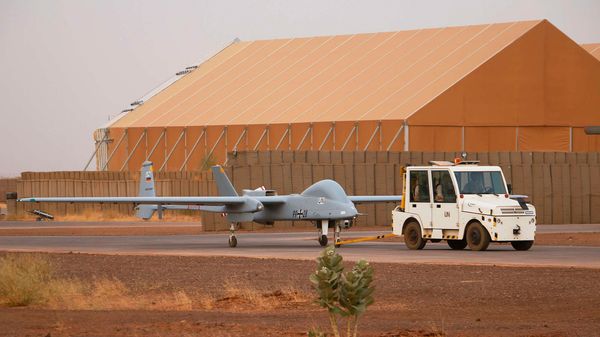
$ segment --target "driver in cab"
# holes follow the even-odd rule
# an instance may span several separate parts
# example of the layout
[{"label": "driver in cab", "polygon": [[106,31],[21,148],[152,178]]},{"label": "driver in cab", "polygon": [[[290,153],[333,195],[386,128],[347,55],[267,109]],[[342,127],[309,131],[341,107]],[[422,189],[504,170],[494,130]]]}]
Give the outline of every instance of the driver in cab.
[{"label": "driver in cab", "polygon": [[464,186],[463,193],[466,194],[480,194],[484,192],[483,177],[483,173],[481,172],[473,172],[470,176],[469,182]]}]

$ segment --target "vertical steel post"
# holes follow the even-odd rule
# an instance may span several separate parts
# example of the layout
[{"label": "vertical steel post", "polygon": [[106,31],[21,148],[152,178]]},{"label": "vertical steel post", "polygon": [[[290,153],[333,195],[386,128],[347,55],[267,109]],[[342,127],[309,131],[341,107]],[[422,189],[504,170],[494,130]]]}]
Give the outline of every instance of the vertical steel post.
[{"label": "vertical steel post", "polygon": [[177,140],[174,144],[170,152],[167,154],[163,163],[158,170],[158,171],[162,171],[164,169],[163,168],[167,167],[167,164],[170,158],[175,151],[177,146],[186,134],[186,128],[184,128],[181,133]]},{"label": "vertical steel post", "polygon": [[123,141],[125,137],[126,137],[128,132],[128,128],[126,128],[123,134],[115,146],[115,147],[108,157],[107,161],[106,162],[102,168],[102,171],[106,170],[107,166],[108,166],[110,161]]},{"label": "vertical steel post", "polygon": [[158,145],[166,133],[166,128],[163,128],[163,130],[156,142],[152,148],[150,152],[145,159],[145,161],[148,161],[153,154],[156,149],[158,146]]},{"label": "vertical steel post", "polygon": [[206,128],[205,127],[194,143],[192,147],[185,158],[179,170],[181,173],[185,167],[187,163],[191,157],[194,151],[202,138],[203,137],[204,137],[206,132]]},{"label": "vertical steel post", "polygon": [[304,142],[308,136],[309,132],[312,134],[312,123],[310,123],[308,128],[306,132],[302,138],[299,144],[296,149],[296,151],[300,150]]},{"label": "vertical steel post", "polygon": [[569,130],[569,152],[573,152],[573,127],[570,127]]},{"label": "vertical steel post", "polygon": [[122,165],[119,171],[123,171],[124,167],[125,168],[141,142],[142,138],[146,136],[147,130],[145,127],[144,130],[139,138],[130,152],[128,156]]},{"label": "vertical steel post", "polygon": [[390,151],[391,148],[398,138],[402,131],[404,127],[404,125],[401,125],[400,127],[389,144],[386,150],[386,151]]},{"label": "vertical steel post", "polygon": [[465,152],[465,128],[463,125],[461,128],[461,152]]},{"label": "vertical steel post", "polygon": [[357,127],[357,126],[356,122],[355,124],[349,133],[341,148],[340,147],[340,151],[344,151],[344,150],[352,137]]},{"label": "vertical steel post", "polygon": [[105,131],[102,139],[96,143],[95,149],[92,154],[84,168],[83,171],[86,171],[89,166],[99,150],[101,145],[108,140],[107,133],[106,131]]},{"label": "vertical steel post", "polygon": [[410,148],[409,145],[409,127],[406,120],[404,122],[404,149],[402,149],[406,152],[408,152]]}]

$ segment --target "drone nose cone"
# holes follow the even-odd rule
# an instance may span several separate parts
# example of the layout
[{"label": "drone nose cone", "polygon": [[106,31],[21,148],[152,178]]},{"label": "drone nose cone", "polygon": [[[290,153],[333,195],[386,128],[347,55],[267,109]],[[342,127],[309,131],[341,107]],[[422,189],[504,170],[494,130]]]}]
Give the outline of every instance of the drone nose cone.
[{"label": "drone nose cone", "polygon": [[350,206],[346,211],[346,212],[349,217],[353,217],[357,216],[358,212],[356,208],[354,206]]}]

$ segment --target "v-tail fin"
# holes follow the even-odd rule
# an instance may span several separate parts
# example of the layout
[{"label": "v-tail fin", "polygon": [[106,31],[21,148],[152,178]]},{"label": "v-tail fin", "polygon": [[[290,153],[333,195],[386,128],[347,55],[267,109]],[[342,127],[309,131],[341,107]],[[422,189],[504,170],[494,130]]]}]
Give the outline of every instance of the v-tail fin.
[{"label": "v-tail fin", "polygon": [[229,179],[225,173],[224,169],[221,166],[217,165],[212,167],[213,176],[216,182],[219,196],[239,196]]},{"label": "v-tail fin", "polygon": [[[142,165],[140,173],[140,177],[139,190],[138,196],[143,197],[156,197],[153,170],[153,163],[149,161],[145,161]],[[153,214],[157,209],[157,205],[139,205],[135,208],[137,209],[136,216],[145,220],[152,218]]]}]

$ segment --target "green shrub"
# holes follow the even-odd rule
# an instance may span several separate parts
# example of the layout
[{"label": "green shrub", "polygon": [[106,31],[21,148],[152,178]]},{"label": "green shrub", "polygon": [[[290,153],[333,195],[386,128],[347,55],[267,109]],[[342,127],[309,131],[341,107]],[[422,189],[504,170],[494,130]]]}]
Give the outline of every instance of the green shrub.
[{"label": "green shrub", "polygon": [[344,268],[342,263],[343,259],[335,250],[334,246],[328,246],[317,259],[317,268],[315,272],[310,275],[310,280],[313,284],[318,296],[316,302],[322,307],[328,310],[329,318],[332,332],[335,337],[339,337],[338,321],[337,314],[347,318],[347,331],[346,335],[349,337],[357,335],[358,323],[358,319],[374,301],[373,297],[374,287],[370,286],[373,280],[373,268],[367,262],[362,260],[358,261],[351,271],[344,273]]},{"label": "green shrub", "polygon": [[26,306],[31,304],[42,303],[46,301],[47,287],[50,281],[52,273],[50,263],[44,258],[40,256],[32,254],[21,254],[17,255],[8,255],[0,259],[0,301],[9,306]]}]

